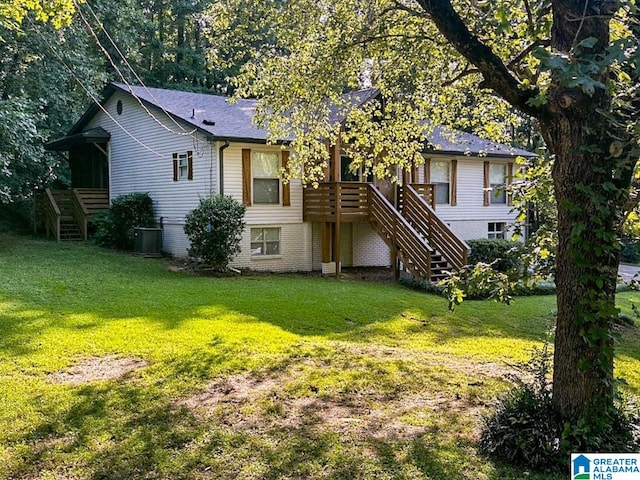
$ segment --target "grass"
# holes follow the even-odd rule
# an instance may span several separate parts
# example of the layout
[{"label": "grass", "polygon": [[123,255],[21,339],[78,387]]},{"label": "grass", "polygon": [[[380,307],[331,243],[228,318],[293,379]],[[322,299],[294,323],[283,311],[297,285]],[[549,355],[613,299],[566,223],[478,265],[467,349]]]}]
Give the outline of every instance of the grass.
[{"label": "grass", "polygon": [[[520,479],[524,472],[492,463],[478,454],[475,445],[482,415],[489,411],[496,397],[510,387],[506,377],[516,363],[528,361],[532,347],[540,345],[553,320],[554,297],[522,298],[509,307],[489,302],[466,302],[453,313],[447,311],[445,300],[395,286],[293,275],[210,278],[169,271],[164,261],[144,259],[98,249],[90,245],[64,244],[0,234],[0,478],[119,479],[123,478],[248,479]],[[636,328],[621,329],[615,375],[626,378],[628,394],[640,395],[640,340]],[[115,362],[95,365],[96,359],[136,360],[138,367],[116,377]],[[637,294],[620,294],[621,308],[629,313]],[[564,478],[532,471],[527,477],[533,480]],[[91,381],[92,366],[105,376]]]}]

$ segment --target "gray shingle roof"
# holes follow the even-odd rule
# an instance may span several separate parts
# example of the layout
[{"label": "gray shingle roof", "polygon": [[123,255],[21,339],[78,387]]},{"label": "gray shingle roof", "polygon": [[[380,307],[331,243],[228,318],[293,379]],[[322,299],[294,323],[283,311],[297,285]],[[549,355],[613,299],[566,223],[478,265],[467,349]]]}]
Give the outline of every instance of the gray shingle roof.
[{"label": "gray shingle roof", "polygon": [[122,91],[133,94],[148,104],[164,109],[175,118],[181,120],[207,134],[217,139],[239,139],[251,141],[267,141],[267,131],[256,126],[253,122],[256,109],[256,101],[242,99],[232,104],[227,97],[217,95],[135,86],[130,87],[124,84],[114,83],[114,87]]},{"label": "gray shingle roof", "polygon": [[510,158],[519,156],[528,157],[536,157],[535,153],[487,140],[472,134],[440,126],[436,126],[428,136],[428,150],[435,152],[459,155],[488,156],[508,157]]},{"label": "gray shingle roof", "polygon": [[[121,91],[135,96],[148,105],[163,109],[176,119],[185,123],[187,127],[196,128],[213,139],[243,141],[264,143],[267,139],[267,131],[253,124],[257,101],[244,99],[231,103],[227,97],[216,95],[127,85],[119,83],[112,83],[104,91],[105,102],[115,91]],[[483,139],[474,135],[437,126],[428,137],[429,143],[428,150],[441,153],[460,155],[483,155],[507,157],[525,156],[532,157],[533,153]],[[376,89],[366,89],[345,94],[346,104],[360,105],[367,102],[379,95]],[[69,134],[79,133],[98,110],[98,106],[92,105]],[[337,108],[331,108],[330,121],[343,121],[342,115]],[[293,138],[283,138],[284,143]]]}]

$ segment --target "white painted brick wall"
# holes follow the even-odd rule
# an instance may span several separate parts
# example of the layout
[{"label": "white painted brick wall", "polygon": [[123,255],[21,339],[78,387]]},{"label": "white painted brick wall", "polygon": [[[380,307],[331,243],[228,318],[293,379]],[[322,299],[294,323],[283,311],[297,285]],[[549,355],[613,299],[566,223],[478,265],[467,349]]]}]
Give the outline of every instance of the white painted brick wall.
[{"label": "white painted brick wall", "polygon": [[[312,229],[310,223],[276,225],[272,224],[259,224],[247,225],[242,237],[241,251],[231,264],[232,267],[259,271],[287,272],[300,271],[312,271]],[[280,256],[251,257],[250,242],[250,228],[272,228],[274,227],[280,228]]]},{"label": "white painted brick wall", "polygon": [[[503,222],[508,225],[513,222],[513,218],[498,218],[496,219],[477,221],[450,221],[444,222],[450,226],[451,230],[463,240],[468,240],[488,238],[488,222]],[[508,231],[505,235],[507,239],[511,238],[512,232]]]},{"label": "white painted brick wall", "polygon": [[391,265],[390,254],[390,249],[369,223],[353,223],[353,266],[382,266],[387,267]]}]

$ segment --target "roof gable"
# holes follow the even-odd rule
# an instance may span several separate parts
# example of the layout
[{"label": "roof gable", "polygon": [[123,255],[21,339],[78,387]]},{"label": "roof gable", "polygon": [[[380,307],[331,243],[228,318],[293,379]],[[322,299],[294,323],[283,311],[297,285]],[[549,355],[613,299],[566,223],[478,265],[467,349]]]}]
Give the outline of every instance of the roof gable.
[{"label": "roof gable", "polygon": [[[147,106],[162,110],[188,129],[196,129],[213,140],[228,140],[261,143],[266,143],[268,138],[267,129],[257,127],[253,122],[256,111],[257,100],[242,99],[232,102],[226,97],[218,95],[127,85],[119,83],[111,83],[104,90],[101,105],[92,104],[70,131],[68,135],[80,134],[93,117],[98,113],[115,92],[121,92],[132,96]],[[518,156],[533,157],[534,153],[486,140],[474,135],[440,126],[436,126],[428,136],[427,151],[453,155],[495,156],[512,158]],[[360,105],[379,97],[379,93],[375,88],[346,93],[343,97],[346,104]],[[344,122],[344,116],[338,107],[330,107],[330,122]],[[281,142],[288,142],[294,138],[282,138]]]}]

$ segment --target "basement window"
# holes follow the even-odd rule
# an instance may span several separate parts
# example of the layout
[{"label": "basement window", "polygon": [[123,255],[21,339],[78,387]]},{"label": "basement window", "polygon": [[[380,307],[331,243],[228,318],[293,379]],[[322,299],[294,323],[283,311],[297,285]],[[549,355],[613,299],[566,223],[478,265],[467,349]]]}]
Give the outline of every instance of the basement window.
[{"label": "basement window", "polygon": [[280,253],[280,228],[251,228],[251,253],[252,257],[270,256],[279,255]]},{"label": "basement window", "polygon": [[488,239],[505,239],[506,222],[488,222]]}]

